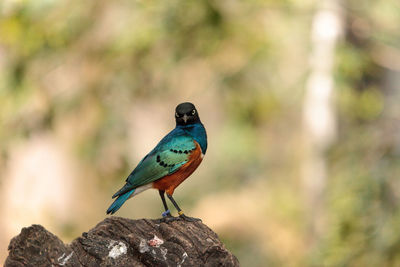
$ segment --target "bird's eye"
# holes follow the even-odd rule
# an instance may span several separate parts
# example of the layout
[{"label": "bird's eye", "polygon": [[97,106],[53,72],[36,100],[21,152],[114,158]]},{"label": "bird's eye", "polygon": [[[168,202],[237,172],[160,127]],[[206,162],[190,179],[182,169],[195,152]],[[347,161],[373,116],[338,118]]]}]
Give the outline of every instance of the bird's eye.
[{"label": "bird's eye", "polygon": [[196,111],[197,110],[193,110],[192,113],[192,115],[195,115]]},{"label": "bird's eye", "polygon": [[179,116],[178,113],[176,111],[175,115],[178,119]]}]

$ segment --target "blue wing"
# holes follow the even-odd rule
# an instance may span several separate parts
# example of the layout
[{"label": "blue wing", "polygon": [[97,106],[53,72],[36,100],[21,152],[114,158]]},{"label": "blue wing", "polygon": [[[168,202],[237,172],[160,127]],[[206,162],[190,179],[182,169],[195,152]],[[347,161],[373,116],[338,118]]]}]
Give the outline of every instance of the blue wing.
[{"label": "blue wing", "polygon": [[197,148],[193,138],[181,129],[176,128],[162,139],[153,150],[140,161],[138,165],[127,178],[125,186],[112,196],[114,198],[124,194],[129,191],[138,187],[155,181],[165,176],[175,172],[188,161],[190,152]]}]

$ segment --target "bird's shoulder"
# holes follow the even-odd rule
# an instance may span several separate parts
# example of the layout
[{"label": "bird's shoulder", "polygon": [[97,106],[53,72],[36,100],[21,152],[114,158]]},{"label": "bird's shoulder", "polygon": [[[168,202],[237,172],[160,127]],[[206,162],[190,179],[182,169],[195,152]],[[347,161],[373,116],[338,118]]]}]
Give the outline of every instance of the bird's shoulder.
[{"label": "bird's shoulder", "polygon": [[160,152],[172,149],[177,149],[175,150],[184,149],[191,149],[195,148],[194,138],[181,128],[176,128],[173,130],[164,137],[157,145],[154,149],[154,152]]}]

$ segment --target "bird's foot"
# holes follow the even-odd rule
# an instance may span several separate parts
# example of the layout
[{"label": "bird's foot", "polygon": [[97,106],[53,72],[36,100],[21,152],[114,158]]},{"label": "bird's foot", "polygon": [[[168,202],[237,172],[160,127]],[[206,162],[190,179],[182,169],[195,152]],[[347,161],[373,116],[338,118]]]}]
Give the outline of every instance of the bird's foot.
[{"label": "bird's foot", "polygon": [[186,221],[191,222],[198,222],[200,221],[201,223],[201,219],[187,216],[181,211],[180,213],[179,211],[179,218]]},{"label": "bird's foot", "polygon": [[175,217],[171,215],[164,217],[159,219],[159,221],[158,219],[159,223],[167,223],[175,221],[180,219],[179,217]]},{"label": "bird's foot", "polygon": [[179,219],[179,217],[175,217],[171,215],[170,210],[168,210],[162,213],[162,218],[159,219],[160,224],[162,222],[164,222],[165,223],[177,220]]},{"label": "bird's foot", "polygon": [[181,211],[179,213],[178,211],[179,217],[176,217],[172,216],[169,210],[166,211],[162,213],[162,218],[159,219],[160,224],[162,222],[166,223],[179,220],[182,220],[190,222],[196,222],[201,221],[201,219],[187,216]]},{"label": "bird's foot", "polygon": [[166,211],[162,213],[162,216],[163,218],[168,217],[172,217],[172,216],[169,209],[167,210]]}]

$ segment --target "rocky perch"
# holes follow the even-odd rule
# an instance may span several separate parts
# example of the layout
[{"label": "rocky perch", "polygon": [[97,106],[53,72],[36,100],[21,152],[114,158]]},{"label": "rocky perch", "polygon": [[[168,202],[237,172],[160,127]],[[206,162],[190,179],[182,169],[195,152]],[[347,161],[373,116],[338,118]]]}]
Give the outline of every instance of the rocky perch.
[{"label": "rocky perch", "polygon": [[110,217],[101,222],[97,226],[76,239],[70,244],[65,244],[57,237],[40,225],[33,225],[27,228],[23,228],[20,234],[12,239],[8,248],[9,254],[3,266],[8,267],[33,266],[37,267],[46,266],[132,266],[240,266],[237,258],[227,250],[218,238],[217,234],[201,222],[190,222],[179,220],[168,222],[162,222],[148,219],[132,220],[119,217]]}]

